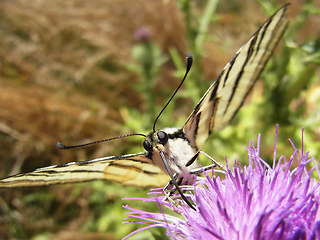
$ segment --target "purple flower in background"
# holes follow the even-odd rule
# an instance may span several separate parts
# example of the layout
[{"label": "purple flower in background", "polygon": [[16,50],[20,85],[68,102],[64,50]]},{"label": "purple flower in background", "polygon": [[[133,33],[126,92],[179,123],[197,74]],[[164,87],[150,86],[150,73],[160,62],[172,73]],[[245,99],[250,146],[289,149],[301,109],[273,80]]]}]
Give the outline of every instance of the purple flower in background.
[{"label": "purple flower in background", "polygon": [[145,42],[150,40],[152,36],[152,33],[148,27],[143,26],[141,27],[140,27],[135,30],[134,37],[137,41]]},{"label": "purple flower in background", "polygon": [[[179,200],[178,205],[162,201],[163,197],[154,197],[142,200],[147,201],[154,201],[170,208],[181,216],[180,218],[161,213],[152,213],[134,209],[128,206],[124,207],[132,212],[128,213],[129,220],[146,224],[146,227],[133,232],[129,236],[139,231],[153,227],[162,227],[167,229],[167,235],[173,239],[239,239],[243,240],[250,239],[320,239],[320,213],[319,209],[320,197],[320,184],[312,175],[319,177],[319,171],[317,167],[307,170],[306,165],[310,162],[316,167],[315,160],[302,150],[300,151],[292,144],[294,151],[290,158],[281,157],[276,162],[276,147],[274,151],[273,165],[269,166],[259,155],[260,149],[260,135],[257,148],[250,142],[248,149],[249,165],[242,168],[237,162],[231,171],[229,167],[224,179],[218,177],[205,175],[205,179],[198,181],[192,186],[181,187],[187,191],[186,196],[195,204],[196,212]],[[295,164],[296,168],[289,170]]]}]

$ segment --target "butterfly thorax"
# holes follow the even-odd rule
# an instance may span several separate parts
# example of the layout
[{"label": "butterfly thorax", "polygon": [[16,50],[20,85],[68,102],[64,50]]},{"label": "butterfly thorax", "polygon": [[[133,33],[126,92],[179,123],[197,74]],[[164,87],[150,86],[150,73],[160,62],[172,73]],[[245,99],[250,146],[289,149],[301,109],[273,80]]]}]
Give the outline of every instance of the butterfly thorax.
[{"label": "butterfly thorax", "polygon": [[179,177],[183,178],[183,182],[189,182],[191,177],[193,181],[193,177],[190,173],[190,169],[191,170],[198,167],[197,163],[194,163],[187,167],[187,164],[192,158],[197,151],[197,149],[191,146],[188,140],[182,130],[177,128],[166,128],[150,133],[147,137],[144,143],[144,146],[147,151],[147,155],[153,162],[156,165],[164,172],[167,173],[167,170],[163,161],[160,155],[160,151],[164,153],[165,158],[170,168],[173,173],[177,173]]}]

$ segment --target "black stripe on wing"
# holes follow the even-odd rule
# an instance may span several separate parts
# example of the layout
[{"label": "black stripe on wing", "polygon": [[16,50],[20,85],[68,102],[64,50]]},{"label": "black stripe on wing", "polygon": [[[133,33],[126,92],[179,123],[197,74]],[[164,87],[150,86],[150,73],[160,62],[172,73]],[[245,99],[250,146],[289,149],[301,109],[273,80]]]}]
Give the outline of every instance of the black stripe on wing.
[{"label": "black stripe on wing", "polygon": [[21,187],[38,186],[56,184],[72,183],[96,180],[107,180],[120,183],[124,185],[130,185],[142,187],[159,187],[165,185],[169,180],[168,176],[160,170],[157,166],[153,165],[151,160],[144,153],[136,154],[118,156],[101,158],[88,161],[74,162],[61,165],[56,165],[37,169],[28,173],[21,173],[0,180],[0,188],[9,187]]},{"label": "black stripe on wing", "polygon": [[210,87],[187,120],[183,128],[186,137],[192,146],[200,148],[211,133],[224,127],[230,122],[244,102],[267,62],[273,50],[277,44],[283,33],[287,24],[286,15],[287,8],[289,3],[281,8],[263,24],[239,50],[229,63],[224,68],[215,82]]}]

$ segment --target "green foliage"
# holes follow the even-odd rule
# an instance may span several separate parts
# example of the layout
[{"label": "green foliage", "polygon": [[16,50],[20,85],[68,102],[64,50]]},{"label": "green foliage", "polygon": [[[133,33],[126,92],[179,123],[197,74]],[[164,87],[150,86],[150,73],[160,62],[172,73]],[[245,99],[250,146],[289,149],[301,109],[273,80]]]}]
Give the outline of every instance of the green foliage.
[{"label": "green foliage", "polygon": [[151,93],[153,93],[153,86],[154,88],[156,78],[159,73],[160,69],[163,64],[167,59],[161,52],[160,48],[156,45],[147,41],[145,41],[136,45],[132,49],[132,57],[139,63],[136,65],[129,65],[128,67],[140,75],[142,82],[138,84],[134,85],[134,89],[142,93],[147,104],[148,115],[144,116],[143,123],[141,126],[150,126],[154,120],[150,118],[156,115],[155,100],[155,95]]},{"label": "green foliage", "polygon": [[[248,140],[255,140],[259,131],[265,140],[264,144],[272,146],[275,139],[268,139],[267,135],[274,130],[275,124],[280,124],[280,146],[289,144],[286,140],[288,136],[297,137],[295,140],[300,144],[301,129],[304,125],[316,128],[319,123],[319,115],[315,112],[307,116],[303,116],[306,106],[302,105],[293,111],[290,106],[302,96],[304,90],[310,88],[311,84],[319,81],[317,73],[319,62],[319,39],[310,40],[298,45],[295,38],[306,19],[312,14],[316,13],[313,4],[309,3],[305,7],[303,12],[296,22],[291,22],[285,35],[281,41],[284,45],[280,54],[274,55],[267,65],[261,77],[263,81],[263,95],[252,99],[250,104],[243,107],[231,126],[218,133],[213,133],[213,137],[208,141],[205,150],[223,162],[225,153],[229,153],[228,158],[231,162],[233,158],[246,159],[246,154],[240,145],[245,145]],[[203,45],[206,39],[210,39],[210,34],[207,27],[218,18],[215,14],[217,6],[217,1],[208,1],[200,16],[193,13],[190,1],[180,1],[179,6],[184,12],[188,43],[195,59],[192,71],[179,94],[180,97],[191,98],[195,105],[208,87],[208,83],[212,83],[214,79],[206,79],[203,73],[203,67],[200,60],[203,55]],[[176,68],[175,77],[183,76],[185,69],[185,60],[181,58],[176,49],[169,49],[170,59]],[[145,99],[152,99],[152,105],[155,101],[156,92],[152,91],[155,81],[149,80],[147,85],[145,80],[142,85],[146,84],[148,89],[143,88],[141,92]],[[279,7],[275,3],[258,1],[266,15],[272,15]],[[132,123],[140,127],[143,123],[139,124],[139,118],[135,112],[133,117],[128,117],[126,123],[132,129],[141,131],[141,128],[134,128]],[[170,106],[162,118],[163,126],[167,119],[174,115],[175,108]],[[312,149],[318,149],[313,153],[316,155],[320,154],[318,143],[312,141],[305,144]],[[160,65],[153,64],[154,72],[159,72]],[[146,71],[140,71],[142,79],[146,79]],[[178,122],[184,123],[185,115]],[[134,50],[140,49],[142,45],[137,45]],[[156,116],[153,109],[150,116]],[[284,153],[288,153],[292,150],[288,148]],[[214,149],[224,149],[217,153]],[[149,63],[157,62],[156,58]],[[140,57],[138,62],[142,63]]]}]

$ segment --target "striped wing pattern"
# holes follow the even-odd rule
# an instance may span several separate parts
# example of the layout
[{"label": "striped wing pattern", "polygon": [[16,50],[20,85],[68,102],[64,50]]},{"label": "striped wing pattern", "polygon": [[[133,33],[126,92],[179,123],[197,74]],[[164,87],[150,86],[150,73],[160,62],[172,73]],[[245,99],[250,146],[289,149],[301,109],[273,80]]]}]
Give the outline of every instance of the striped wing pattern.
[{"label": "striped wing pattern", "polygon": [[105,180],[109,180],[114,182],[118,182],[124,185],[128,185],[142,187],[163,187],[169,180],[168,175],[163,173],[157,166],[153,165],[151,160],[146,157],[144,153],[136,154],[102,158],[101,158],[88,161],[74,162],[62,165],[56,165],[43,168],[40,168],[28,173],[17,174],[7,178],[0,180],[0,187],[24,187],[48,185],[52,184],[81,182],[100,179]]},{"label": "striped wing pattern", "polygon": [[[183,128],[183,132],[191,145],[200,148],[212,131],[217,130],[227,125],[240,108],[262,70],[285,29],[286,24],[285,13],[288,5],[285,5],[263,24],[261,28],[253,35],[246,44],[241,47],[234,57],[226,66],[216,81],[210,87],[192,113],[189,117]],[[16,187],[50,185],[51,184],[80,182],[102,179],[120,183],[124,185],[130,185],[142,187],[162,187],[170,180],[169,176],[161,171],[146,155],[146,153],[141,153],[137,154],[101,158],[88,161],[74,162],[62,165],[58,165],[37,169],[28,173],[17,174],[0,180],[0,188],[5,187]]]},{"label": "striped wing pattern", "polygon": [[211,133],[224,127],[229,123],[242,105],[246,97],[249,93],[264,67],[277,43],[281,37],[287,25],[287,21],[285,16],[288,5],[285,5],[280,9],[264,23],[238,51],[231,61],[225,67],[217,79],[210,87],[192,113],[185,124],[183,130],[187,138],[193,146],[200,148]]}]

